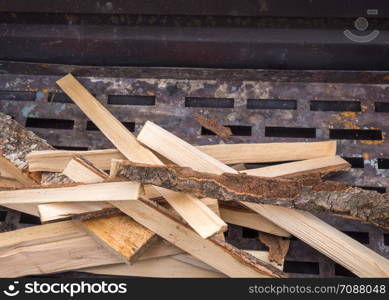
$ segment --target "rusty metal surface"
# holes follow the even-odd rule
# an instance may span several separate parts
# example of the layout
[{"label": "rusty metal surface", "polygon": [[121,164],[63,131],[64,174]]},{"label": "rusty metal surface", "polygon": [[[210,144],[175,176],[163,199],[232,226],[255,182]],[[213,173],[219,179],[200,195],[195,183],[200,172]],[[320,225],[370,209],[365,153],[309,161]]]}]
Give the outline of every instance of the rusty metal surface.
[{"label": "rusty metal surface", "polygon": [[[199,73],[187,71],[187,79],[174,78],[174,70],[158,73],[172,76],[163,78],[136,76],[116,77],[112,73],[110,77],[98,75],[94,77],[79,77],[80,81],[120,120],[137,134],[146,120],[151,120],[192,144],[210,144],[223,142],[219,137],[202,134],[201,126],[194,121],[194,113],[199,113],[220,119],[224,125],[231,125],[235,134],[227,143],[279,142],[284,141],[318,141],[337,137],[339,155],[353,159],[354,169],[339,179],[350,184],[384,191],[389,184],[388,110],[381,104],[385,112],[375,112],[377,102],[388,103],[389,85],[384,83],[332,82],[311,82],[280,80],[265,80],[243,79],[245,70],[206,71],[198,78]],[[61,76],[55,75],[20,75],[3,72],[0,76],[0,110],[10,115],[58,148],[97,149],[112,146],[104,136],[93,128],[80,110],[63,96],[54,82]],[[292,240],[285,269],[293,276],[317,276],[324,277],[349,275],[342,268],[299,240]],[[385,232],[375,227],[346,219],[324,216],[325,221],[363,241],[366,245],[384,256],[389,257],[389,246],[384,243]],[[227,239],[238,247],[246,249],[264,249],[253,233],[236,226],[230,226]],[[199,102],[211,107],[188,107],[187,97],[205,98]],[[129,105],[112,105],[113,95],[130,96],[120,99]],[[241,72],[229,80],[224,73]],[[139,69],[136,74],[150,74],[150,70]],[[362,130],[338,132],[333,129]],[[290,133],[288,128],[309,128],[308,130],[294,129]],[[288,105],[284,106],[280,100],[289,100]],[[329,101],[320,104],[311,101]],[[252,109],[252,107],[265,107],[265,109]],[[17,92],[31,92],[23,95]],[[354,111],[341,111],[347,108]],[[183,74],[180,69],[178,78]],[[248,108],[248,99],[252,99]],[[55,129],[59,127],[68,129]]]}]

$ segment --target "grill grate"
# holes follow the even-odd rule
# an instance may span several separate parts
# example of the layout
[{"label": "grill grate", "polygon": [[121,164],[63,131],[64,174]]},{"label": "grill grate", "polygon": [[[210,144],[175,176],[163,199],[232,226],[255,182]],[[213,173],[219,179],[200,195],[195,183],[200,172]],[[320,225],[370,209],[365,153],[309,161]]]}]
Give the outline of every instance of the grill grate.
[{"label": "grill grate", "polygon": [[[262,81],[231,79],[219,70],[220,78],[190,79],[123,77],[84,77],[79,80],[130,130],[137,134],[146,120],[151,120],[189,142],[193,144],[210,144],[223,142],[220,138],[201,127],[194,119],[194,113],[200,113],[219,118],[224,124],[230,126],[234,134],[227,143],[281,142],[286,141],[313,141],[338,139],[338,153],[352,164],[352,171],[338,178],[349,184],[384,192],[389,182],[389,147],[387,137],[389,130],[387,119],[389,103],[388,94],[389,84],[351,83],[295,82],[274,80]],[[47,76],[4,74],[0,77],[0,110],[11,116],[59,149],[81,150],[113,147],[111,143],[96,129],[77,107],[56,87],[55,82],[59,77],[53,75]],[[348,271],[299,240],[292,238],[290,250],[286,259],[285,270],[295,277],[314,277],[353,276]],[[326,221],[384,256],[389,257],[389,234],[373,226],[337,217],[319,216]],[[257,233],[231,224],[226,239],[241,249],[267,249],[258,240]],[[36,224],[36,220],[22,216],[14,211],[1,211],[2,230],[10,230]]]}]

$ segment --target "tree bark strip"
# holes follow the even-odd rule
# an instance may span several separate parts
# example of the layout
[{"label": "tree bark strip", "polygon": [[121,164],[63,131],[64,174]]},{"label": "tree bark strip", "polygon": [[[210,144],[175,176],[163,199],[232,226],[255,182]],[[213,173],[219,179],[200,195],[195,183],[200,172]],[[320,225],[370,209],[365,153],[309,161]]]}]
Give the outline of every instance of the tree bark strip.
[{"label": "tree bark strip", "polygon": [[226,201],[244,201],[281,206],[309,211],[313,213],[325,213],[342,215],[362,220],[384,228],[389,228],[389,194],[382,194],[372,191],[355,188],[333,181],[323,181],[319,174],[302,175],[293,179],[269,178],[239,174],[224,173],[220,175],[195,171],[190,168],[179,167],[174,165],[167,165],[163,166],[128,162],[123,162],[118,174],[131,180],[163,187],[175,191],[193,194],[200,197],[209,197]]}]

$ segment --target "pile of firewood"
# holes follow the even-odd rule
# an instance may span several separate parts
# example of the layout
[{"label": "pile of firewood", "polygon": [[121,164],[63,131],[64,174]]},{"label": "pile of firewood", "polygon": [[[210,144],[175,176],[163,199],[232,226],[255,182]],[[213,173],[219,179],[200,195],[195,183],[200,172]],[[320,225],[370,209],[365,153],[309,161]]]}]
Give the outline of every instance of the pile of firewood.
[{"label": "pile of firewood", "polygon": [[[336,214],[370,223],[383,228],[389,228],[389,195],[348,186],[332,180],[336,175],[349,170],[350,165],[336,154],[336,143],[332,141],[308,143],[226,144],[203,146],[193,146],[151,122],[146,123],[136,138],[70,74],[56,82],[63,90],[114,145],[116,149],[85,151],[57,151],[44,140],[26,130],[10,117],[0,113],[1,154],[0,159],[0,205],[39,217],[44,224],[0,234],[0,277],[15,277],[36,274],[46,274],[71,270],[101,274],[160,277],[287,277],[283,271],[283,262],[288,250],[290,237],[295,236],[360,277],[389,277],[389,261],[316,217],[312,213]],[[227,222],[260,231],[259,240],[268,247],[269,251],[250,251],[236,248],[225,241],[223,233],[228,229]],[[287,162],[246,171],[244,163],[265,163],[269,162]],[[207,122],[200,116],[196,117],[202,122]]]}]

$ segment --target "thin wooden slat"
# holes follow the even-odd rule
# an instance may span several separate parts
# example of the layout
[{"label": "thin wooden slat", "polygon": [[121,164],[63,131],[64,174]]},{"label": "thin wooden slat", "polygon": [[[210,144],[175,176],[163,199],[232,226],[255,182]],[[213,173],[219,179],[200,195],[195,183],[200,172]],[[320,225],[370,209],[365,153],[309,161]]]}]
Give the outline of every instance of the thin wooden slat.
[{"label": "thin wooden slat", "polygon": [[220,209],[222,219],[228,223],[249,228],[256,230],[261,231],[279,236],[290,237],[291,235],[289,232],[277,226],[272,222],[258,214],[251,211],[237,208],[233,208],[225,206],[222,206]]},{"label": "thin wooden slat", "polygon": [[160,236],[205,263],[223,273],[231,277],[282,277],[284,274],[272,266],[251,256],[245,254],[222,241],[216,238],[203,239],[198,235],[189,227],[179,221],[162,208],[157,206],[151,202],[146,200],[130,201],[127,205],[121,207],[121,202],[117,202],[120,209],[129,215],[135,220],[149,229],[155,232]]},{"label": "thin wooden slat", "polygon": [[[133,161],[158,164],[163,164],[153,153],[141,145],[122,123],[118,120],[98,101],[70,74],[69,74],[57,81],[57,83],[62,89],[80,108],[95,124],[126,158]],[[222,220],[197,198],[187,195],[156,187],[156,189],[169,203],[202,237],[206,238],[215,234],[225,231],[227,226]]]},{"label": "thin wooden slat", "polygon": [[88,184],[84,184],[72,186],[60,187],[40,188],[5,191],[0,191],[0,205],[7,204],[34,203],[67,202],[99,201],[108,201],[112,200],[116,201],[129,200],[134,200],[138,198],[140,185],[138,183],[130,182],[106,182],[108,183]]},{"label": "thin wooden slat", "polygon": [[328,156],[334,156],[336,153],[336,141],[326,141],[322,142],[305,142],[283,143],[265,143],[243,144],[224,144],[200,146],[197,148],[212,157],[226,164],[251,163],[276,162],[302,160]]},{"label": "thin wooden slat", "polygon": [[245,173],[249,175],[267,177],[274,177],[298,175],[303,173],[310,172],[320,172],[327,173],[332,171],[337,172],[343,168],[347,168],[350,166],[348,162],[338,156],[330,156],[326,157],[322,157],[313,159],[304,160],[296,162],[286,163],[260,168],[258,168],[241,171],[241,173]]},{"label": "thin wooden slat", "polygon": [[[306,242],[311,246],[329,257],[360,277],[385,277],[389,276],[389,261],[331,226],[323,222],[319,222],[317,218],[311,214],[306,212],[279,207],[249,203],[249,208],[300,239]],[[179,165],[190,167],[198,171],[220,174],[224,172],[237,173],[235,170],[212,158],[203,153],[198,155],[199,150],[151,122],[147,122],[140,133],[138,138],[141,142]],[[300,219],[296,226],[296,217]],[[248,204],[241,202],[242,206]]]}]

